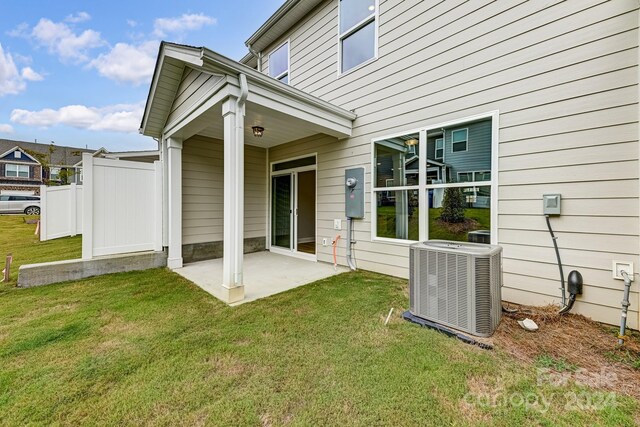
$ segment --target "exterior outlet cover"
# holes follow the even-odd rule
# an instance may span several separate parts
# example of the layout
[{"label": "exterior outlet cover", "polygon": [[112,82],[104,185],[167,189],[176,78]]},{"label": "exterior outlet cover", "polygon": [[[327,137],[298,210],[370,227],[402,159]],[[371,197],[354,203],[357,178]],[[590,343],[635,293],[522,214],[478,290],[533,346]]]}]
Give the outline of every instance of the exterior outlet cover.
[{"label": "exterior outlet cover", "polygon": [[634,279],[633,262],[623,261],[613,261],[612,269],[613,277],[614,279],[623,280],[625,279],[621,276],[621,271],[626,271],[629,276],[632,282]]},{"label": "exterior outlet cover", "polygon": [[334,219],[334,230],[342,230],[342,220],[340,219]]},{"label": "exterior outlet cover", "polygon": [[561,215],[561,194],[544,194],[543,197],[543,215]]}]

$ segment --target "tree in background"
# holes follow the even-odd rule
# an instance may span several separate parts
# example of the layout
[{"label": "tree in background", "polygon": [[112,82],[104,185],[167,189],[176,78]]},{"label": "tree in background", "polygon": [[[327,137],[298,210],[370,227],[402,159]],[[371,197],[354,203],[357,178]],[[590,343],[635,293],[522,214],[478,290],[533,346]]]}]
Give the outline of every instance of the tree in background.
[{"label": "tree in background", "polygon": [[461,223],[465,221],[465,197],[460,187],[447,187],[444,191],[444,195],[442,205],[442,209],[440,217],[441,220],[447,223]]}]

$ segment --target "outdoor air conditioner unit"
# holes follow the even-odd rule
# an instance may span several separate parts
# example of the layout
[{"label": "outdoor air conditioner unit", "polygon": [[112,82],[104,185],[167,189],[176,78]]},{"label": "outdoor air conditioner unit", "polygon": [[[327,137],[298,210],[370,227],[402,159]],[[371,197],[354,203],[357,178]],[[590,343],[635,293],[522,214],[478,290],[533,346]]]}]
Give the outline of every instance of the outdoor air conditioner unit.
[{"label": "outdoor air conditioner unit", "polygon": [[502,274],[501,247],[493,245],[436,240],[414,244],[410,248],[410,311],[415,316],[479,336],[491,336],[500,322],[502,312],[501,299]]}]

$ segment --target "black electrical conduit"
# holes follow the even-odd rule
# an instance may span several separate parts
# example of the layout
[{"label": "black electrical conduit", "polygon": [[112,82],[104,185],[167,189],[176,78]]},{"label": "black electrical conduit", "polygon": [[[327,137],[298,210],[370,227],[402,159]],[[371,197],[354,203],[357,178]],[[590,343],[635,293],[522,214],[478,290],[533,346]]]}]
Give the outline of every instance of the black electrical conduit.
[{"label": "black electrical conduit", "polygon": [[561,284],[562,307],[558,314],[564,314],[569,312],[572,308],[576,300],[576,296],[582,292],[582,286],[583,280],[581,275],[578,271],[574,270],[570,272],[568,280],[569,290],[569,297],[567,303],[566,292],[566,288],[562,264],[557,242],[557,237],[555,235],[551,226],[549,215],[545,215],[547,226],[552,238],[558,264]]}]

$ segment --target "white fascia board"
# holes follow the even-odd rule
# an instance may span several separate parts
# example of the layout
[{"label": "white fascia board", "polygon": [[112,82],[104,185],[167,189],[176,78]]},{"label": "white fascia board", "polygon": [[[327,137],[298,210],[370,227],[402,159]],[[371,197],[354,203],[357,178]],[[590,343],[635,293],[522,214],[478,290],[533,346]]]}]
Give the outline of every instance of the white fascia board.
[{"label": "white fascia board", "polygon": [[197,48],[162,42],[160,47],[152,80],[139,132],[147,136],[160,137],[161,129],[154,132],[150,131],[147,126],[149,115],[152,108],[152,104],[155,99],[155,94],[159,83],[162,79],[162,71],[166,57],[174,58],[199,69],[203,64],[201,48]]},{"label": "white fascia board", "polygon": [[295,99],[323,110],[340,117],[353,121],[357,116],[354,112],[343,109],[300,90],[285,84],[256,70],[225,57],[204,47],[203,52],[203,58],[215,68],[221,69],[224,72],[236,76],[242,73],[246,75],[249,83],[256,83],[279,93],[291,99]]},{"label": "white fascia board", "polygon": [[[39,164],[41,163],[35,158],[29,154],[19,146],[16,146],[11,149],[1,154],[0,155],[0,159],[9,154],[15,151],[19,151],[32,160]],[[19,160],[15,160],[15,163],[16,162],[20,162]],[[14,162],[14,160],[11,160],[11,162]]]}]

